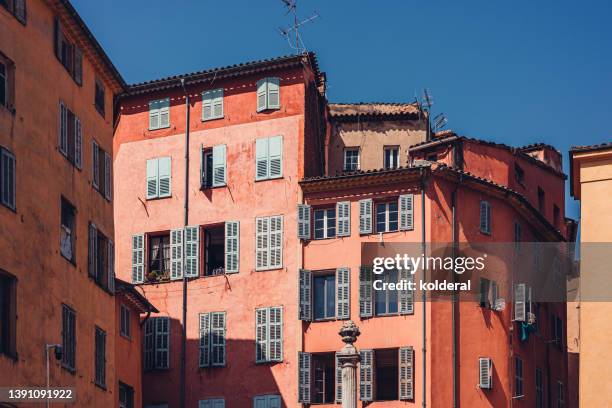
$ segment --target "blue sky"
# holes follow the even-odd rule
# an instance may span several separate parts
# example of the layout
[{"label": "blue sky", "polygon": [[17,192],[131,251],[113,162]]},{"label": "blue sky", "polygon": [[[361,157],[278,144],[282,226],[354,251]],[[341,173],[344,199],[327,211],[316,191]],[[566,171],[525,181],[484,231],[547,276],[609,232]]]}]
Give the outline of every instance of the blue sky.
[{"label": "blue sky", "polygon": [[[328,99],[335,102],[384,101],[410,101],[427,86],[435,98],[434,113],[444,112],[449,120],[448,127],[464,135],[515,145],[522,145],[540,141],[554,145],[562,152],[567,173],[568,147],[579,144],[593,144],[612,140],[612,55],[610,51],[612,28],[608,21],[612,11],[612,2],[605,0],[574,1],[560,0],[519,0],[511,2],[484,0],[455,1],[374,0],[298,0],[299,14],[305,18],[316,10],[321,16],[315,23],[304,26],[302,30],[305,46],[317,53],[321,69],[329,75]],[[75,6],[128,83],[292,53],[287,41],[278,34],[277,28],[291,23],[280,0],[187,1],[135,0],[126,1],[110,0],[100,1],[72,0]],[[578,218],[578,205],[568,196],[568,215]]]}]

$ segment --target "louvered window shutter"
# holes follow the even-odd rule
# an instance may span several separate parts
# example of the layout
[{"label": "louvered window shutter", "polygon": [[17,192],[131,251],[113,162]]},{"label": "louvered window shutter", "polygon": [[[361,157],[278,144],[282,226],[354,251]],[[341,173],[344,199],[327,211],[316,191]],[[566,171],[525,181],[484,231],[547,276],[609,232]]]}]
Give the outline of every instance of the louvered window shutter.
[{"label": "louvered window shutter", "polygon": [[267,109],[267,81],[266,79],[262,79],[257,82],[257,112],[260,112]]},{"label": "louvered window shutter", "polygon": [[208,120],[213,119],[213,102],[214,96],[212,90],[203,92],[202,97],[202,120],[204,121]]},{"label": "louvered window shutter", "polygon": [[374,350],[361,350],[360,353],[361,360],[360,363],[360,401],[373,401],[373,386],[374,382],[373,376]]},{"label": "louvered window shutter", "polygon": [[26,10],[26,0],[14,0],[14,14],[17,20],[21,22],[22,24],[26,24],[26,19],[27,15]]},{"label": "louvered window shutter", "polygon": [[149,159],[146,163],[146,170],[147,192],[147,199],[152,199],[158,197],[158,159]]},{"label": "louvered window shutter", "polygon": [[298,402],[308,404],[311,402],[311,353],[299,352],[298,354],[299,376]]},{"label": "louvered window shutter", "polygon": [[342,399],[342,366],[339,360],[337,351],[335,354],[335,363],[336,367],[335,380],[335,399],[336,403],[341,403]]},{"label": "louvered window shutter", "polygon": [[350,236],[350,203],[348,200],[343,202],[338,202],[336,205],[336,212],[337,222],[336,235],[339,237]]},{"label": "louvered window shutter", "polygon": [[97,272],[96,274],[98,256],[97,252],[98,246],[97,237],[98,237],[96,225],[90,222],[89,227],[89,242],[88,265],[88,272],[89,276],[95,279],[97,276]]},{"label": "louvered window shutter", "polygon": [[255,396],[253,400],[253,404],[254,408],[268,408],[267,399],[267,397],[265,396]]},{"label": "louvered window shutter", "polygon": [[171,157],[163,157],[158,159],[158,175],[159,193],[159,197],[171,197]]},{"label": "louvered window shutter", "polygon": [[186,277],[199,277],[199,271],[199,226],[189,226],[185,228],[184,238],[185,248],[184,254],[185,258],[185,268],[184,273]]},{"label": "louvered window shutter", "polygon": [[267,109],[280,109],[280,79],[275,77],[267,78]]},{"label": "louvered window shutter", "polygon": [[487,234],[491,233],[490,226],[491,219],[490,212],[490,204],[486,201],[480,201],[480,231]]},{"label": "louvered window shutter", "polygon": [[15,156],[7,150],[0,148],[0,200],[3,204],[12,209],[15,209],[16,191],[15,193],[16,183],[16,167]]},{"label": "louvered window shutter", "polygon": [[268,361],[269,357],[268,326],[268,309],[264,308],[259,308],[261,309],[256,309],[256,363],[264,362]]},{"label": "louvered window shutter", "polygon": [[160,101],[159,102],[159,127],[162,128],[169,127],[170,123],[169,122],[169,114],[170,102],[169,98],[167,98]]},{"label": "louvered window shutter", "polygon": [[155,322],[154,318],[151,318],[146,321],[144,328],[144,352],[143,350],[144,368],[147,370],[154,368],[154,328]]},{"label": "louvered window shutter", "polygon": [[223,101],[224,93],[224,88],[220,88],[213,91],[212,113],[214,118],[222,118],[224,115],[224,99]]},{"label": "louvered window shutter", "polygon": [[183,251],[184,253],[183,244],[184,233],[183,229],[174,229],[170,231],[170,279],[179,279],[183,277]]},{"label": "louvered window shutter", "polygon": [[256,269],[259,270],[267,268],[269,264],[269,238],[270,218],[265,217],[263,218],[256,218]]},{"label": "louvered window shutter", "polygon": [[310,270],[299,269],[299,319],[305,321],[312,321],[312,274]]},{"label": "louvered window shutter", "polygon": [[400,224],[399,227],[400,230],[413,230],[414,226],[413,221],[413,201],[414,195],[412,194],[399,195]]},{"label": "louvered window shutter", "polygon": [[99,189],[99,146],[94,139],[92,142],[92,184],[95,189]]},{"label": "louvered window shutter", "polygon": [[282,307],[271,307],[269,310],[269,349],[269,360],[279,362],[283,360],[283,318]]},{"label": "louvered window shutter", "polygon": [[169,368],[169,317],[155,317],[156,322],[155,335],[156,338],[155,343],[155,368]]},{"label": "louvered window shutter", "polygon": [[78,46],[74,46],[74,78],[75,82],[79,85],[82,85],[83,75],[83,67],[82,69],[83,55],[81,50]]},{"label": "louvered window shutter", "polygon": [[160,126],[160,116],[159,101],[150,101],[149,104],[149,129],[152,130],[158,129]]},{"label": "louvered window shutter", "polygon": [[61,61],[61,53],[62,33],[61,24],[59,19],[60,18],[56,16],[54,20],[54,49],[56,57]]},{"label": "louvered window shutter", "polygon": [[414,399],[414,353],[412,347],[401,347],[399,350],[399,400],[410,400]]},{"label": "louvered window shutter", "polygon": [[269,268],[281,268],[283,264],[283,216],[274,216],[270,218],[270,252],[269,257],[270,263]]},{"label": "louvered window shutter", "polygon": [[144,280],[144,253],[145,249],[144,234],[137,234],[132,236],[132,283],[142,283]]},{"label": "louvered window shutter", "polygon": [[107,242],[108,260],[108,289],[111,293],[115,293],[115,262],[114,245],[113,241],[109,239]]},{"label": "louvered window shutter", "polygon": [[[406,287],[405,289],[400,290],[398,294],[399,300],[399,314],[414,314],[414,292]],[[399,272],[400,281],[408,283],[414,282],[414,275],[412,274],[410,269],[400,269]]]},{"label": "louvered window shutter", "polygon": [[256,139],[256,180],[264,180],[269,177],[268,168],[268,149],[269,139],[267,138]]},{"label": "louvered window shutter", "polygon": [[213,312],[211,315],[211,362],[212,366],[224,366],[226,363],[226,312]]},{"label": "louvered window shutter", "polygon": [[209,367],[211,363],[210,360],[211,339],[210,326],[210,313],[201,313],[199,316],[199,332],[200,336],[199,343],[199,367]]},{"label": "louvered window shutter", "polygon": [[298,239],[309,240],[311,237],[311,209],[310,205],[302,204],[298,204]]},{"label": "louvered window shutter", "polygon": [[336,319],[348,319],[350,316],[350,269],[347,267],[336,268]]},{"label": "louvered window shutter", "polygon": [[106,152],[104,154],[105,171],[104,173],[105,181],[104,179],[105,185],[105,198],[110,201],[112,197],[112,162],[110,154]]},{"label": "louvered window shutter", "polygon": [[239,221],[229,221],[225,223],[225,273],[239,273],[239,259],[240,261],[239,250],[240,245],[239,240],[240,234]]},{"label": "louvered window shutter", "polygon": [[515,285],[514,300],[514,320],[517,321],[522,321],[522,322],[526,320],[526,285],[522,283]]},{"label": "louvered window shutter", "polygon": [[479,387],[482,389],[492,389],[492,360],[489,358],[479,358]]},{"label": "louvered window shutter", "polygon": [[75,116],[75,132],[74,136],[75,140],[75,164],[77,168],[82,169],[82,127],[80,119]]},{"label": "louvered window shutter", "polygon": [[366,266],[360,266],[360,289],[359,293],[360,309],[360,317],[372,317],[373,313],[372,278],[372,267]]},{"label": "louvered window shutter", "polygon": [[490,282],[488,279],[484,278],[480,278],[479,285],[479,299],[480,307],[488,307],[490,306],[489,302]]},{"label": "louvered window shutter", "polygon": [[226,145],[218,145],[213,147],[213,187],[217,187],[226,185]]},{"label": "louvered window shutter", "polygon": [[59,148],[61,153],[66,156],[67,154],[67,148],[68,144],[67,137],[68,130],[67,121],[67,109],[64,103],[60,101],[59,117],[60,121],[59,134]]},{"label": "louvered window shutter", "polygon": [[359,225],[360,234],[372,234],[372,199],[364,199],[359,201],[360,216],[360,220]]},{"label": "louvered window shutter", "polygon": [[269,153],[268,157],[269,169],[269,178],[278,178],[282,177],[282,172],[283,162],[282,158],[283,144],[283,140],[282,136],[277,136],[269,138]]}]

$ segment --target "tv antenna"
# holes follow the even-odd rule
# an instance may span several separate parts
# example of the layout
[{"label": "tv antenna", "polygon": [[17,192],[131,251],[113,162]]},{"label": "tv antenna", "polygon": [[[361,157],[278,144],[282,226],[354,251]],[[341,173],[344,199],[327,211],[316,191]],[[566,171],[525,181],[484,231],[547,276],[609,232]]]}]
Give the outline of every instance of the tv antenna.
[{"label": "tv antenna", "polygon": [[319,17],[319,15],[316,11],[308,18],[301,20],[298,18],[297,11],[297,0],[281,0],[287,9],[286,15],[291,14],[293,17],[293,24],[287,28],[281,27],[278,28],[280,34],[287,39],[290,47],[296,51],[296,53],[300,54],[306,51],[306,47],[300,35],[300,27],[313,21]]},{"label": "tv antenna", "polygon": [[432,122],[431,113],[431,109],[434,103],[434,99],[429,90],[426,87],[423,91],[422,101],[420,103],[423,111],[426,112],[427,122],[427,140],[431,140],[432,133],[434,134],[444,128],[448,122],[448,120],[444,114],[445,113],[440,113],[433,118],[433,124]]}]

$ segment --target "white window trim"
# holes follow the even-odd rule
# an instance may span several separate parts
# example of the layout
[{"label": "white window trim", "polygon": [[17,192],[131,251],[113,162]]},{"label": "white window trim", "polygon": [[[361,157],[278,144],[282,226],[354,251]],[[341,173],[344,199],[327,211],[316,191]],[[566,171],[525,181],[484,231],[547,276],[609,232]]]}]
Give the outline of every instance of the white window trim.
[{"label": "white window trim", "polygon": [[[360,151],[359,147],[348,147],[344,149],[343,156],[343,170],[346,171],[352,171],[359,170],[360,168]],[[347,165],[347,157],[348,159],[347,153],[350,152],[354,152],[356,151],[357,153],[357,164],[355,169],[349,169]]]},{"label": "white window trim", "polygon": [[[152,100],[149,101],[148,118],[149,122],[148,127],[149,130],[155,130],[169,128],[171,127],[170,116],[170,98],[160,98],[162,99]],[[168,113],[168,124],[164,126],[161,126],[161,108],[157,108],[151,109],[151,105],[162,102],[168,101],[168,108],[167,106]],[[151,127],[150,119],[152,112],[156,112],[158,115],[158,127]]]},{"label": "white window trim", "polygon": [[[336,231],[337,227],[337,212],[335,207],[330,207],[326,208],[322,208],[313,210],[313,240],[329,239],[337,237],[337,230],[333,236],[328,236],[328,228],[332,225],[329,225],[328,211],[333,209],[336,213],[336,216],[333,222],[333,226]],[[317,229],[316,228],[316,213],[323,211],[323,237],[317,237],[316,234]]]},{"label": "white window trim", "polygon": [[[386,146],[384,147],[383,156],[383,167],[388,170],[396,169],[399,168],[400,149],[399,146]],[[390,154],[390,159],[391,161],[395,161],[392,166],[387,166],[387,163],[385,163],[387,152],[388,151],[395,151],[396,153],[395,157],[393,159],[393,155]]]},{"label": "white window trim", "polygon": [[[390,201],[386,202],[382,202],[374,203],[374,212],[373,216],[376,229],[376,233],[391,233],[399,231],[399,204],[397,211],[398,216],[397,223],[397,229],[391,230],[389,228],[390,221],[389,218],[390,213],[389,209],[389,205],[393,203],[398,204],[396,201]],[[386,205],[385,206],[385,231],[378,231],[378,222],[377,218],[378,214],[378,205],[382,204]]]},{"label": "white window trim", "polygon": [[[224,117],[224,88],[215,88],[202,92],[202,112],[201,121],[207,121],[225,118]],[[204,110],[205,104],[210,104],[211,113],[210,117],[205,117]],[[220,101],[221,107],[221,111],[219,115],[215,115],[214,111],[215,105]],[[214,96],[220,93],[220,96]]]}]

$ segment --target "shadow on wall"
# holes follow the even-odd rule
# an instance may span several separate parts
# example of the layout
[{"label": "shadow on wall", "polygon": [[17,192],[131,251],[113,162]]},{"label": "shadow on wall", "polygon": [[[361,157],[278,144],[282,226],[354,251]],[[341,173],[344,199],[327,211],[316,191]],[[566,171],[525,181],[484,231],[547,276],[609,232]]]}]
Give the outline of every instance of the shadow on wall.
[{"label": "shadow on wall", "polygon": [[[252,407],[254,396],[279,395],[281,399],[281,407],[286,408],[287,404],[284,400],[277,382],[272,373],[272,367],[278,363],[255,364],[255,341],[251,339],[226,339],[226,365],[219,367],[200,367],[199,363],[200,351],[200,338],[188,338],[186,348],[186,407],[198,407],[198,400],[209,399],[225,399],[225,406],[234,407]],[[144,406],[167,403],[169,408],[179,407],[180,381],[181,336],[182,326],[179,320],[170,318],[170,338],[169,369],[162,369],[145,371],[143,375],[143,402]]]}]

